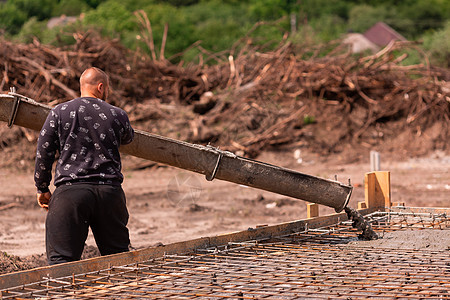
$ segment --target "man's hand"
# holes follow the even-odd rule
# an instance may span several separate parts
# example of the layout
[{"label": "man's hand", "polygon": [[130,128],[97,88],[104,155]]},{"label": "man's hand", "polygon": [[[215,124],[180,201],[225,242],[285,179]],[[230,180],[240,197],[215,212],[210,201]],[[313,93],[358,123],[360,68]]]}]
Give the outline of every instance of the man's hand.
[{"label": "man's hand", "polygon": [[44,209],[48,210],[48,204],[50,200],[52,194],[50,193],[52,192],[48,192],[44,193],[37,193],[37,201],[40,207],[44,208]]}]

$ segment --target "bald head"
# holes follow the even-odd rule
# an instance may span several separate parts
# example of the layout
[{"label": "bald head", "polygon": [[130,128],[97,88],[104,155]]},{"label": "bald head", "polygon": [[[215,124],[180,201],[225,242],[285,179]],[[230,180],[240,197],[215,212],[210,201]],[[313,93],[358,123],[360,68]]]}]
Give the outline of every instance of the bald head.
[{"label": "bald head", "polygon": [[106,100],[108,95],[109,83],[109,77],[105,72],[100,69],[95,67],[92,67],[85,70],[82,74],[80,78],[80,85],[81,97],[92,97],[101,99]]}]

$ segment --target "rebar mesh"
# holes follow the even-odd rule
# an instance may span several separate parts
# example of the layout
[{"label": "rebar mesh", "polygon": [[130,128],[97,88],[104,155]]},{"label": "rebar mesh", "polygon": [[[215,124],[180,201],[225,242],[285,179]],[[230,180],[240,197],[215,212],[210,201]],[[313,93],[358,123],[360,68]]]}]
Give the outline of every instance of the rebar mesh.
[{"label": "rebar mesh", "polygon": [[[352,228],[351,222],[346,221],[322,228],[310,229],[281,236],[238,243],[232,243],[214,248],[198,249],[194,252],[176,255],[165,255],[159,258],[124,266],[61,278],[46,278],[41,282],[17,287],[2,291],[2,299],[135,299],[158,298],[208,299],[232,298],[237,299],[287,299],[312,298],[355,299],[360,298],[383,299],[389,298],[404,299],[450,299],[450,249],[439,250],[407,249],[366,246],[358,242],[358,231]],[[379,235],[388,232],[425,229],[450,230],[450,218],[445,214],[414,213],[406,212],[377,212],[366,216]]]}]

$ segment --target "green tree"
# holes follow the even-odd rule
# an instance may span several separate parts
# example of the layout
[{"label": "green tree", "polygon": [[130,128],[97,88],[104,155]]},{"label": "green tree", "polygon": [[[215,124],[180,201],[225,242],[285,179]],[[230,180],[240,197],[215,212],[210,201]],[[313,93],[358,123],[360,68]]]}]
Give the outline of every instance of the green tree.
[{"label": "green tree", "polygon": [[20,10],[14,3],[8,2],[9,3],[0,4],[0,29],[10,34],[15,34],[19,32],[21,27],[25,22],[27,18],[26,13]]},{"label": "green tree", "polygon": [[250,15],[254,21],[267,20],[275,20],[281,18],[282,16],[289,15],[291,8],[287,0],[252,0],[249,7],[249,11]]},{"label": "green tree", "polygon": [[415,1],[408,1],[407,5],[400,6],[399,11],[401,12],[400,19],[407,19],[411,21],[411,26],[403,28],[412,39],[421,36],[426,30],[443,28],[446,18],[448,21],[450,14],[450,1],[434,0],[417,0]]},{"label": "green tree", "polygon": [[311,21],[310,24],[314,29],[317,35],[320,39],[320,41],[328,41],[338,39],[342,34],[346,32],[347,27],[347,23],[343,19],[336,15],[325,15]]},{"label": "green tree", "polygon": [[164,49],[166,58],[183,51],[189,46],[196,41],[193,23],[188,20],[185,9],[176,7],[169,4],[156,4],[145,7],[144,9],[151,24],[157,55],[160,55],[159,51],[161,48],[164,32],[164,28],[167,23],[168,29],[167,36],[166,38],[167,42]]},{"label": "green tree", "polygon": [[244,34],[248,28],[246,17],[246,12],[243,6],[239,4],[225,4],[218,1],[210,1],[187,7],[183,9],[186,24],[191,24],[192,32],[190,39],[190,44],[198,40],[202,40],[202,46],[208,50],[217,51],[228,49],[232,44],[235,41]]},{"label": "green tree", "polygon": [[445,27],[442,29],[426,36],[425,35],[424,41],[424,45],[431,58],[431,62],[436,65],[448,68],[450,68],[450,21],[447,21]]},{"label": "green tree", "polygon": [[93,8],[95,8],[103,2],[105,2],[105,0],[83,0],[87,3],[86,4]]},{"label": "green tree", "polygon": [[9,0],[8,3],[14,3],[15,6],[23,12],[29,17],[35,16],[39,20],[43,20],[51,17],[53,9],[56,5],[58,0]]},{"label": "green tree", "polygon": [[121,1],[116,1],[118,2],[124,6],[128,11],[132,13],[133,12],[155,4],[159,4],[157,0],[123,0]]},{"label": "green tree", "polygon": [[62,0],[54,7],[52,15],[55,16],[65,15],[70,16],[76,16],[80,14],[81,12],[86,11],[89,9],[89,5],[83,0]]},{"label": "green tree", "polygon": [[165,4],[163,3],[168,3],[171,5],[178,7],[184,6],[188,6],[196,4],[200,1],[198,0],[160,0],[159,3]]},{"label": "green tree", "polygon": [[348,18],[348,12],[352,5],[350,1],[336,0],[298,0],[298,9],[306,20],[311,20],[316,19],[324,15],[336,15],[345,20],[349,19]]},{"label": "green tree", "polygon": [[350,10],[348,23],[348,27],[351,31],[363,33],[379,21],[383,21],[392,26],[391,20],[395,20],[395,15],[396,13],[394,8],[389,9],[384,6],[379,6],[375,7],[363,4],[355,6]]},{"label": "green tree", "polygon": [[37,17],[31,17],[22,27],[20,32],[17,36],[17,38],[20,42],[24,43],[28,43],[32,42],[34,37],[39,38],[37,39],[42,40],[43,37],[47,28],[46,26],[46,22],[40,21],[37,20]]},{"label": "green tree", "polygon": [[103,34],[114,36],[120,36],[126,34],[130,31],[137,31],[137,25],[134,17],[130,11],[122,4],[120,0],[110,0],[103,3],[98,6],[97,9],[86,12],[85,16],[83,20],[83,24],[101,29]]},{"label": "green tree", "polygon": [[57,46],[62,46],[66,45],[73,44],[75,41],[71,33],[77,30],[77,25],[76,23],[68,25],[56,26],[53,28],[47,28],[47,21],[38,21],[36,17],[32,17],[23,25],[21,30],[15,38],[20,42],[24,43],[28,43],[32,42],[34,38],[37,38],[41,43],[46,44],[51,44]]}]

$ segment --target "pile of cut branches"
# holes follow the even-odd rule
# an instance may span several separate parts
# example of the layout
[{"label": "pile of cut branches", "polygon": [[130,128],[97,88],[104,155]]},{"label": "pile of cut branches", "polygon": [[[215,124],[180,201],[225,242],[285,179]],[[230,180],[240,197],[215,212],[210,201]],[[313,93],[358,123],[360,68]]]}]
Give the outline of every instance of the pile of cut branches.
[{"label": "pile of cut branches", "polygon": [[[128,112],[135,127],[179,139],[197,143],[211,143],[222,148],[252,157],[267,149],[277,149],[282,146],[295,147],[307,147],[324,154],[343,151],[349,147],[362,146],[367,149],[394,142],[404,132],[408,132],[402,146],[416,155],[435,148],[449,150],[450,103],[449,70],[429,66],[424,55],[423,64],[405,66],[401,63],[406,57],[405,50],[417,48],[414,44],[406,42],[392,43],[377,54],[364,56],[351,54],[346,46],[336,41],[321,47],[302,49],[286,41],[274,50],[263,51],[244,41],[238,53],[231,52],[227,59],[220,60],[216,57],[217,65],[191,65],[187,67],[175,65],[164,59],[156,60],[138,51],[125,50],[116,40],[103,40],[94,31],[75,35],[76,44],[62,48],[51,47],[35,42],[31,44],[19,44],[3,41],[0,46],[0,92],[14,85],[18,92],[38,101],[54,105],[77,96],[79,76],[86,67],[96,66],[106,71],[111,77],[112,84],[111,103],[122,107]],[[1,148],[6,148],[15,144],[3,126]],[[409,143],[422,136],[431,136],[425,150],[422,144]],[[28,138],[33,148],[34,142],[24,130],[9,133]]]},{"label": "pile of cut branches", "polygon": [[110,100],[119,106],[130,100],[134,103],[149,97],[160,98],[167,102],[174,101],[189,101],[203,83],[198,73],[200,68],[186,69],[171,64],[166,60],[154,61],[138,52],[131,52],[120,45],[118,40],[104,40],[94,31],[74,34],[75,44],[62,48],[56,48],[41,44],[36,40],[31,44],[20,44],[2,40],[0,48],[1,65],[0,90],[5,90],[14,85],[18,91],[41,102],[58,103],[76,97],[79,93],[79,77],[86,68],[93,66],[101,68],[110,75],[113,89]]},{"label": "pile of cut branches", "polygon": [[418,136],[437,123],[439,128],[432,147],[448,149],[450,137],[450,91],[448,79],[450,74],[449,70],[434,68],[428,64],[425,55],[423,64],[403,66],[402,61],[408,56],[404,50],[418,49],[413,43],[407,42],[392,43],[377,54],[357,57],[340,44],[336,44],[328,55],[302,60],[294,45],[287,42],[274,51],[263,53],[252,51],[229,57],[229,61],[206,71],[207,76],[214,78],[221,90],[230,90],[223,99],[222,108],[204,117],[203,123],[210,126],[227,124],[227,130],[220,134],[220,144],[231,145],[230,150],[242,149],[245,153],[256,154],[268,146],[310,140],[310,145],[329,152],[342,150],[342,144],[365,143],[367,147],[374,147],[388,135],[395,137],[401,131],[409,128]]}]

